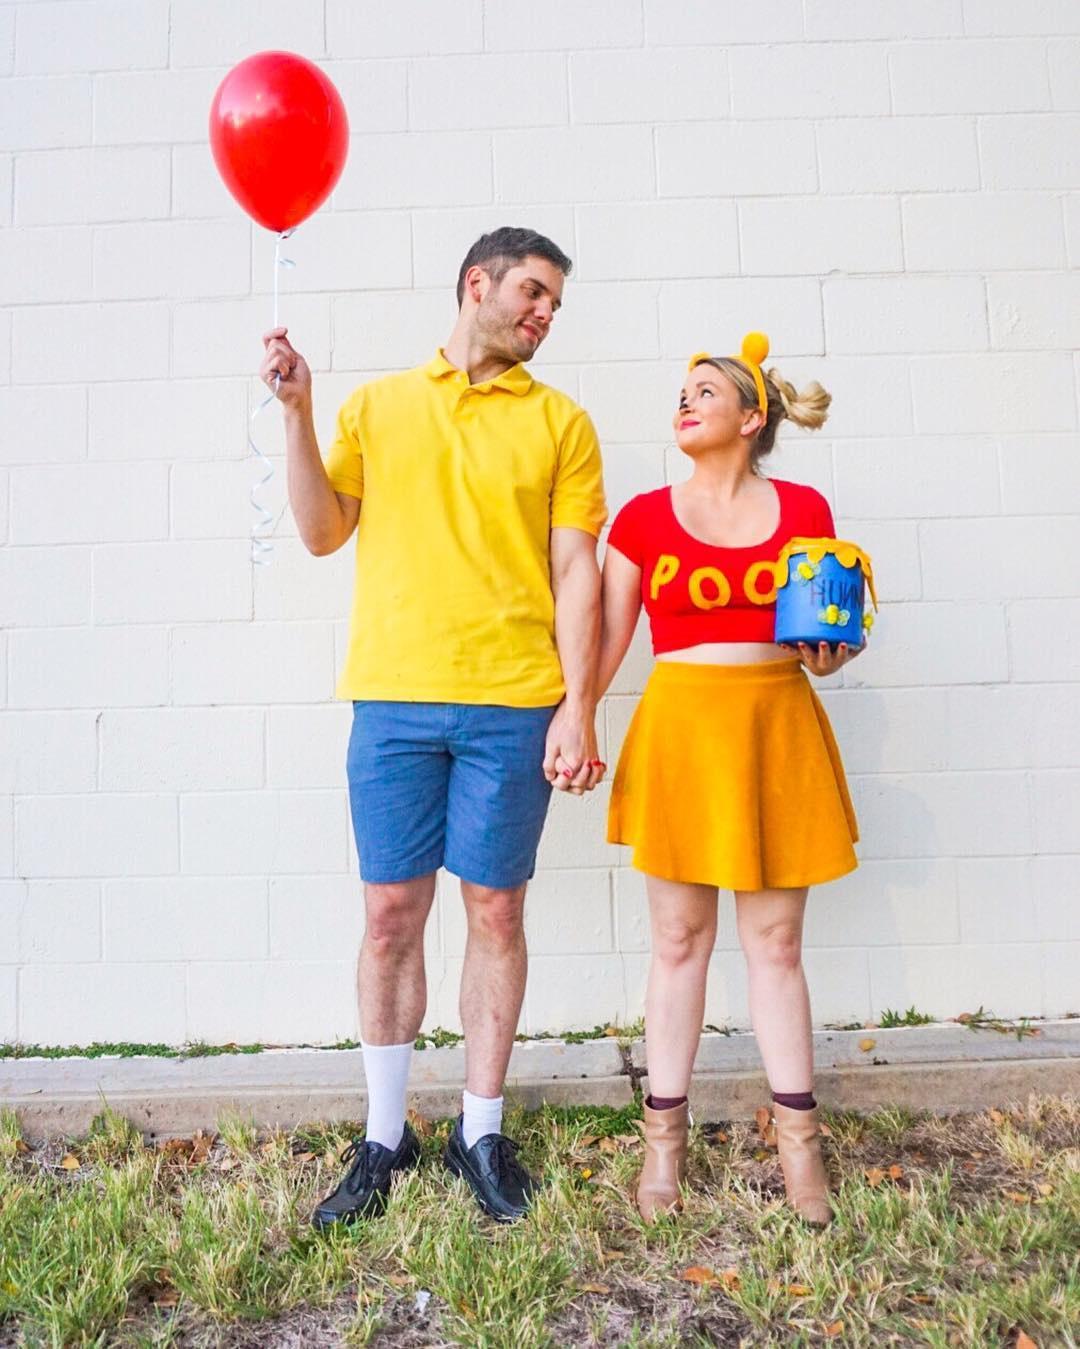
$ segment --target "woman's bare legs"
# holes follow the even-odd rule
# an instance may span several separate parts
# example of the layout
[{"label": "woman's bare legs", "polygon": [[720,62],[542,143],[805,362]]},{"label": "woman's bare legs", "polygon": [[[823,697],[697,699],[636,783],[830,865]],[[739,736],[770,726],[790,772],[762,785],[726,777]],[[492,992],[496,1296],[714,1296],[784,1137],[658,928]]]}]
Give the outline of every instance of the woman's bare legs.
[{"label": "woman's bare legs", "polygon": [[676,882],[646,876],[652,938],[652,954],[646,997],[645,1024],[650,1094],[664,1099],[686,1096],[702,1030],[709,959],[715,943],[717,920],[717,888]]},{"label": "woman's bare legs", "polygon": [[748,967],[749,1003],[752,1023],[771,1089],[781,1093],[810,1093],[813,1083],[813,1060],[810,1003],[802,961],[802,934],[807,888],[762,890],[756,892],[736,891],[737,930]]},{"label": "woman's bare legs", "polygon": [[812,1035],[808,992],[802,965],[802,928],[807,892],[804,888],[736,893],[738,932],[748,965],[751,1018],[774,1098],[773,1109],[778,1150],[789,1205],[811,1226],[822,1227],[833,1219],[821,1149],[817,1108],[805,1108],[807,1101],[777,1101],[776,1094],[795,1096],[812,1093],[813,1073]]}]

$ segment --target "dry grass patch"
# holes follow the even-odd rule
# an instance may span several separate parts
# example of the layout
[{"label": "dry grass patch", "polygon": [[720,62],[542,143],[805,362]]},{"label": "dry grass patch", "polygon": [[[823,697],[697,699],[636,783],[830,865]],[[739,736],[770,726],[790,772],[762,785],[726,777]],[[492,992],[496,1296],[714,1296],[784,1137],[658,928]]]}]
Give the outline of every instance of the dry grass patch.
[{"label": "dry grass patch", "polygon": [[1071,1345],[1080,1316],[1080,1105],[1060,1098],[1033,1098],[1027,1104],[949,1120],[895,1110],[830,1116],[825,1149],[837,1187],[838,1221],[822,1235],[804,1229],[784,1208],[776,1154],[753,1125],[717,1124],[695,1129],[686,1212],[647,1229],[629,1200],[642,1149],[634,1110],[553,1109],[514,1116],[508,1124],[544,1189],[529,1220],[508,1228],[488,1222],[439,1162],[448,1124],[423,1124],[424,1165],[401,1181],[382,1219],[320,1236],[306,1224],[313,1205],[340,1177],[339,1155],[353,1133],[346,1125],[260,1135],[241,1119],[221,1120],[218,1131],[149,1148],[126,1122],[106,1113],[85,1138],[29,1148],[9,1115],[0,1122],[0,1345],[202,1346],[467,1345],[496,1349],[569,1344],[604,1346],[919,1344],[938,1349],[1015,1345],[1023,1332],[1041,1348]]}]

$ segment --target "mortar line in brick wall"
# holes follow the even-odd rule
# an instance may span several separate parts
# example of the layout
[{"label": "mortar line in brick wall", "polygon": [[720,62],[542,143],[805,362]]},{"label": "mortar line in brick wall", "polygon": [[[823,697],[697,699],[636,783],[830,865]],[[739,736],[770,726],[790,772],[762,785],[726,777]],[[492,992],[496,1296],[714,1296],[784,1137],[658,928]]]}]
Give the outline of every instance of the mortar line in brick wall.
[{"label": "mortar line in brick wall", "polygon": [[975,768],[961,769],[952,767],[941,769],[871,772],[849,772],[849,780],[870,782],[881,781],[899,781],[900,779],[950,777],[990,777],[1022,774],[1026,772],[1053,773],[1064,773],[1076,770],[1067,767],[1033,768],[1029,765],[1021,764],[1013,767]]}]

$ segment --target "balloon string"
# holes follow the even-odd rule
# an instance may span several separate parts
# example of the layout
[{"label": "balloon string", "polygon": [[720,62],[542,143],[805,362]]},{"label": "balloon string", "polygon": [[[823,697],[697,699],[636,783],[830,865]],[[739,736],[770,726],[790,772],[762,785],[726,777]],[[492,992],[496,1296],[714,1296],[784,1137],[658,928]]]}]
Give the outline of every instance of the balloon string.
[{"label": "balloon string", "polygon": [[[263,410],[276,400],[280,382],[280,374],[275,376],[273,389],[250,413],[247,441],[250,452],[267,471],[250,488],[249,499],[256,518],[250,532],[252,564],[269,566],[274,546],[268,539],[276,524],[275,516],[259,501],[259,493],[274,477],[273,465],[255,441],[252,428],[256,419]],[[273,267],[273,328],[279,327],[279,269],[295,267],[294,261],[281,255],[282,242],[294,232],[290,229],[279,233],[276,240]]]}]

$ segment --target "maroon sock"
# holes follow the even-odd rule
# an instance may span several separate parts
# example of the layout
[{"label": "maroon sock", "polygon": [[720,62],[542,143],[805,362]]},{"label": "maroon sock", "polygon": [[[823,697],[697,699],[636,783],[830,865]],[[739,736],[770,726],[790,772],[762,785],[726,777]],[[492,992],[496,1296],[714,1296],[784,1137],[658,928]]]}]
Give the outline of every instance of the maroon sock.
[{"label": "maroon sock", "polygon": [[646,1097],[646,1104],[650,1109],[657,1110],[667,1110],[675,1108],[686,1103],[688,1099],[686,1095],[676,1098],[664,1098],[650,1095]]},{"label": "maroon sock", "polygon": [[812,1092],[808,1091],[800,1093],[786,1093],[772,1092],[772,1098],[774,1102],[788,1108],[796,1110],[810,1110],[816,1108],[816,1101]]}]

